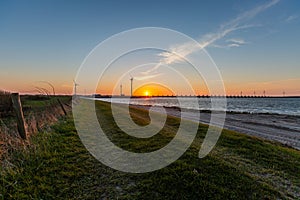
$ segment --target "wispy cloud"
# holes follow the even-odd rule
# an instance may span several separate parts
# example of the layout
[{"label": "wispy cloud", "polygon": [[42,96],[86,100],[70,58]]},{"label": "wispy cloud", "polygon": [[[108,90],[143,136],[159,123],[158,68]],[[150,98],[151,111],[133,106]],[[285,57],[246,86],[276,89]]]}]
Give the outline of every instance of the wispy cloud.
[{"label": "wispy cloud", "polygon": [[243,39],[239,39],[241,38],[237,39],[234,38],[226,40],[226,43],[221,45],[219,44],[211,44],[210,46],[218,48],[228,49],[234,47],[239,47],[247,44],[250,42],[247,42]]},{"label": "wispy cloud", "polygon": [[289,23],[297,19],[299,17],[296,15],[289,15],[291,16],[287,17],[285,21]]},{"label": "wispy cloud", "polygon": [[[144,72],[145,76],[157,70],[160,66],[164,65],[183,61],[185,57],[194,52],[200,49],[210,46],[214,45],[216,48],[219,45],[213,44],[217,41],[234,32],[239,30],[246,29],[259,26],[257,25],[247,23],[255,17],[260,13],[277,4],[280,0],[273,0],[269,2],[258,6],[239,15],[235,18],[221,25],[217,31],[212,33],[207,34],[200,38],[199,44],[191,43],[178,44],[171,47],[168,52],[164,52],[159,54],[161,58],[160,62],[153,68]],[[247,43],[243,39],[231,39],[227,45],[227,47],[238,47]]]},{"label": "wispy cloud", "polygon": [[[253,28],[251,27],[256,27],[259,25],[247,24],[248,21],[267,9],[275,5],[280,1],[278,0],[273,0],[268,3],[258,6],[239,15],[235,18],[226,23],[222,24],[219,29],[218,31],[204,35],[199,41],[200,45],[197,45],[189,43],[177,45],[176,47],[171,47],[170,52],[174,52],[178,55],[175,55],[171,53],[163,54],[160,55],[165,57],[161,60],[167,64],[168,64],[182,60],[182,58],[178,56],[179,55],[181,56],[184,57],[190,54],[195,51],[206,47],[223,38],[229,34],[236,31],[244,29]],[[235,46],[238,45],[236,42]]]},{"label": "wispy cloud", "polygon": [[156,73],[158,74],[149,75],[135,76],[134,79],[139,80],[144,80],[154,78],[158,76],[162,75],[162,73]]},{"label": "wispy cloud", "polygon": [[161,63],[157,63],[154,67],[146,71],[142,72],[141,73],[141,74],[146,75],[147,75],[152,72],[159,68],[161,65]]},{"label": "wispy cloud", "polygon": [[247,44],[247,43],[244,39],[240,39],[239,37],[239,39],[234,38],[226,40],[227,43],[229,43],[229,45],[234,44],[238,46],[241,46]]}]

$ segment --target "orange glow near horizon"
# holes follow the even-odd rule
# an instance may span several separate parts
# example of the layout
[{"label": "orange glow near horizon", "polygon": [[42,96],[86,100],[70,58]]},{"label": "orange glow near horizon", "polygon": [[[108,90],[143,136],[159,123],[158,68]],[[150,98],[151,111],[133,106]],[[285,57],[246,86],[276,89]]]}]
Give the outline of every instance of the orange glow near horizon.
[{"label": "orange glow near horizon", "polygon": [[164,86],[157,84],[150,83],[152,84],[147,84],[140,87],[135,90],[133,95],[136,96],[169,96],[167,95],[171,96],[175,94],[171,91],[171,90]]},{"label": "orange glow near horizon", "polygon": [[[275,96],[282,96],[284,91],[285,96],[300,96],[300,92],[299,87],[300,79],[290,79],[286,80],[282,80],[250,82],[230,81],[225,81],[226,95],[240,95],[242,91],[242,95],[254,95],[254,94],[259,96],[263,95],[263,91],[266,91],[266,95]],[[5,79],[0,79],[0,90],[3,90],[11,92],[19,92],[23,94],[38,94],[34,87],[41,87],[47,89],[52,95],[52,89],[47,84],[41,83],[37,81],[28,81],[20,82],[21,78],[18,76],[19,80],[16,80],[13,78],[9,81]],[[169,95],[169,96],[176,95],[171,90],[159,84],[147,84],[137,88],[134,92],[134,95],[141,96],[158,96]],[[62,81],[48,80],[55,88],[55,94],[73,94],[73,85],[72,81]],[[209,94],[208,89],[204,83],[192,82],[192,86],[195,90],[195,94],[200,95],[205,95]],[[107,95],[112,94],[113,83],[106,83],[100,91],[98,89],[96,93]],[[77,89],[78,94],[94,94],[95,92],[80,84],[80,85]],[[123,92],[126,96],[130,94],[130,86],[123,84]],[[178,95],[190,95],[185,92],[183,87]],[[148,90],[148,95],[144,93]]]}]

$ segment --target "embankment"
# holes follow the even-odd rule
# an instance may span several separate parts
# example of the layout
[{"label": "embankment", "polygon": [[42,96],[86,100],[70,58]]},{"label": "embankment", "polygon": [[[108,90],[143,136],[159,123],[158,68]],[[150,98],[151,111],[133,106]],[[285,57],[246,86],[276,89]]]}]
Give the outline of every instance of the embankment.
[{"label": "embankment", "polygon": [[[54,97],[47,99],[32,99],[32,97],[26,96],[21,97],[23,107],[22,105],[25,120],[26,124],[26,130],[28,139],[24,140],[19,136],[15,114],[12,112],[0,117],[0,162],[8,161],[9,155],[14,151],[21,148],[26,148],[26,146],[30,145],[30,137],[38,132],[48,131],[50,127],[53,123],[57,122],[59,118],[63,117],[65,115],[57,99],[60,97]],[[64,109],[68,111],[71,110],[71,97],[61,97],[60,99],[63,103]]]}]

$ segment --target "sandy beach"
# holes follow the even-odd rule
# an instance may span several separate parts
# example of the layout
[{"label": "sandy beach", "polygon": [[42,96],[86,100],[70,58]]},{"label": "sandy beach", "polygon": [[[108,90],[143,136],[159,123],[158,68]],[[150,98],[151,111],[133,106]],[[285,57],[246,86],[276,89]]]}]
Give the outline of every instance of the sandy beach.
[{"label": "sandy beach", "polygon": [[[285,145],[290,146],[296,149],[300,150],[300,120],[299,116],[286,115],[272,114],[260,114],[242,113],[226,112],[226,119],[223,128],[235,131],[249,135],[259,137],[267,140],[280,142]],[[180,117],[180,112],[179,108],[173,107],[164,107],[169,115],[177,117]],[[200,112],[200,123],[209,124],[210,118],[210,112]],[[196,110],[188,110],[189,115],[185,118],[197,122],[199,121],[196,116]],[[133,105],[136,107],[147,109],[150,107],[148,106]],[[221,127],[221,125],[215,124],[214,125]]]}]

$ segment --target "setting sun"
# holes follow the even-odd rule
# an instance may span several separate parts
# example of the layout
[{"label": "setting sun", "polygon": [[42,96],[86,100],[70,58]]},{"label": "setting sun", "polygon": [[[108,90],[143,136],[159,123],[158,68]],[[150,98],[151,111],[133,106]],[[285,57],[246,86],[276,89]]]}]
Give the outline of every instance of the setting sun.
[{"label": "setting sun", "polygon": [[147,97],[154,96],[165,96],[169,95],[170,96],[174,95],[174,94],[171,90],[166,87],[162,85],[151,83],[150,83],[137,88],[134,92],[134,96],[149,96]]}]

